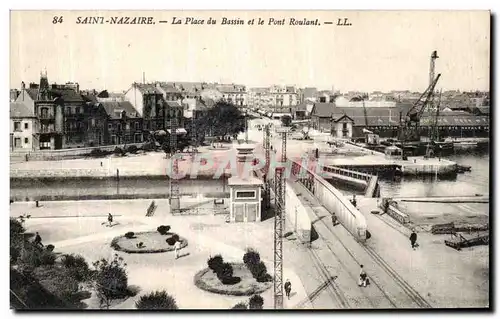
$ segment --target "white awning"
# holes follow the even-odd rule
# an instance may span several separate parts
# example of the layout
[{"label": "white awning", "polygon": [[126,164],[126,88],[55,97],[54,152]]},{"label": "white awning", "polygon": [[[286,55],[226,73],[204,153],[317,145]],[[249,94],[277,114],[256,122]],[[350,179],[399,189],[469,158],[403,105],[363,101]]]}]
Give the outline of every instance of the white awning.
[{"label": "white awning", "polygon": [[[176,130],[176,134],[187,134],[187,131],[183,128],[177,128]],[[167,131],[170,135],[171,131],[170,129],[169,129]]]}]

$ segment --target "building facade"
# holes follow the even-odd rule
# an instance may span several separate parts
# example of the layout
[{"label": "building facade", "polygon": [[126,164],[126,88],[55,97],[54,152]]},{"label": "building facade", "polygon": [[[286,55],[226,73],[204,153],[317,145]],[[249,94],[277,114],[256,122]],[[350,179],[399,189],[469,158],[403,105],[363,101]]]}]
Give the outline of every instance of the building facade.
[{"label": "building facade", "polygon": [[33,151],[39,149],[39,122],[32,109],[31,109],[22,103],[11,102],[10,105],[10,147],[11,151]]}]

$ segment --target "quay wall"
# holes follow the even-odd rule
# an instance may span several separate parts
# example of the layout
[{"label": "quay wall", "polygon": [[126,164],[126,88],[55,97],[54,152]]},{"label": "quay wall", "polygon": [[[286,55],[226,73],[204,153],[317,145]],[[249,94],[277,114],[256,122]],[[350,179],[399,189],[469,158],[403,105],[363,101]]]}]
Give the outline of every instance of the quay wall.
[{"label": "quay wall", "polygon": [[[29,161],[52,161],[68,159],[73,159],[80,158],[88,154],[95,149],[99,149],[103,151],[113,151],[117,147],[123,148],[123,144],[118,145],[110,145],[94,147],[68,149],[52,150],[24,151],[21,150],[17,151],[10,152],[10,157],[11,163],[18,162],[25,162],[27,157]],[[134,145],[138,147],[142,147],[143,143],[130,143],[125,146],[128,147]]]}]

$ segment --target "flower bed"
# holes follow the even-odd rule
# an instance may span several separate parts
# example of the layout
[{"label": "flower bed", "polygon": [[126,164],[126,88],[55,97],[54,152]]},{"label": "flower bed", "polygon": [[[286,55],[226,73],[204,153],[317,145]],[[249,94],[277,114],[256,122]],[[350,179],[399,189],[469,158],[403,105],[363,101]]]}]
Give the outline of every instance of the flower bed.
[{"label": "flower bed", "polygon": [[[124,235],[116,237],[111,241],[111,247],[116,250],[128,253],[159,253],[166,252],[174,250],[174,246],[167,243],[166,239],[176,234],[168,232],[166,235],[162,235],[156,231],[149,231],[147,232],[141,232],[135,233],[133,238],[126,238]],[[181,248],[184,248],[189,244],[185,238],[179,237],[181,244]],[[142,248],[138,248],[136,244],[142,242],[144,246]]]},{"label": "flower bed", "polygon": [[245,264],[241,263],[231,263],[234,272],[233,276],[242,279],[237,283],[232,285],[228,284],[226,285],[221,282],[213,271],[208,268],[206,268],[198,272],[194,277],[194,284],[200,289],[211,292],[221,294],[239,296],[249,296],[261,293],[272,287],[273,283],[271,282],[264,282],[260,283],[255,280]]}]

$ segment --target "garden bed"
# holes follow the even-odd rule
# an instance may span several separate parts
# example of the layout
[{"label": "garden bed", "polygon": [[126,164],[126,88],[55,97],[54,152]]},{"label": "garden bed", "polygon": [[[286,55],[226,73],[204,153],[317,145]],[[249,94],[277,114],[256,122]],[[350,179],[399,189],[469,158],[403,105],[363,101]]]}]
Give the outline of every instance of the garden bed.
[{"label": "garden bed", "polygon": [[257,282],[244,263],[230,263],[233,267],[233,276],[241,278],[241,281],[233,285],[225,285],[218,279],[216,274],[210,268],[205,268],[197,273],[194,278],[194,284],[199,288],[203,290],[219,294],[239,296],[250,296],[261,293],[269,289],[274,284],[271,282]]},{"label": "garden bed", "polygon": [[[111,243],[111,247],[116,250],[128,253],[159,253],[166,252],[174,250],[174,245],[169,245],[166,241],[166,239],[176,234],[169,232],[165,235],[161,235],[158,231],[149,231],[147,232],[137,232],[133,238],[127,238],[123,235],[114,238]],[[179,240],[181,243],[181,248],[184,248],[189,244],[185,238],[179,236]],[[138,248],[136,245],[141,242],[144,244],[143,248]]]}]

